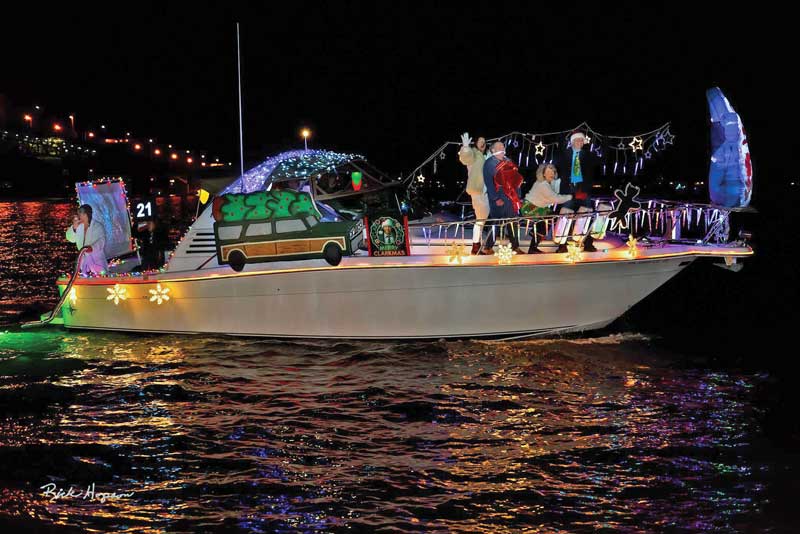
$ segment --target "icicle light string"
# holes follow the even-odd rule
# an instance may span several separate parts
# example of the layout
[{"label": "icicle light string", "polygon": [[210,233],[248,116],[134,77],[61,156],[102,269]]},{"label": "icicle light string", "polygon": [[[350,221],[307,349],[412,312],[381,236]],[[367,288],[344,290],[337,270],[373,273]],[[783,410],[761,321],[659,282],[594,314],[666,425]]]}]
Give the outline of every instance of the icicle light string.
[{"label": "icicle light string", "polygon": [[[591,139],[590,147],[598,156],[602,158],[602,149],[607,148],[615,151],[614,175],[619,169],[618,153],[622,152],[625,157],[623,174],[627,174],[627,152],[631,151],[635,155],[651,159],[653,153],[664,149],[666,145],[673,144],[674,136],[670,131],[671,123],[667,123],[651,131],[627,136],[607,135],[598,133],[584,122],[574,128],[558,131],[539,133],[532,133],[513,131],[502,136],[487,139],[487,145],[497,141],[503,142],[507,149],[512,148],[519,151],[518,157],[519,165],[522,165],[522,152],[526,152],[526,166],[528,166],[531,148],[534,148],[534,161],[537,165],[542,162],[553,162],[557,146],[568,145],[568,136],[575,131],[585,131]],[[402,178],[403,183],[409,184],[426,166],[432,163],[437,166],[434,172],[438,171],[437,158],[443,159],[444,151],[451,146],[462,146],[461,142],[449,141],[444,143],[433,152],[409,174]],[[644,162],[642,157],[637,157],[634,172],[638,173],[642,168]],[[610,142],[620,141],[616,144]]]},{"label": "icicle light string", "polygon": [[[691,229],[691,220],[690,211],[696,211],[698,215],[697,220],[699,230],[701,222],[705,222],[703,230],[709,231],[713,225],[729,218],[730,212],[711,205],[663,202],[651,207],[632,208],[625,216],[627,228],[631,228],[635,233],[646,226],[649,230],[661,228],[665,232],[668,218],[674,224]],[[560,218],[575,219],[588,216],[584,214],[572,213],[574,214],[552,214],[544,216],[491,219],[484,221],[492,233],[496,233],[499,225],[501,238],[504,234],[504,227],[509,224],[520,232],[524,224],[526,233],[532,228],[536,229],[539,224],[543,223],[546,232],[550,224],[554,224]],[[454,229],[452,239],[456,239],[460,229],[464,240],[464,233],[468,225],[474,226],[475,221],[452,221],[439,223],[409,223],[410,228],[421,228],[426,244],[430,247],[434,227],[436,227],[438,239],[450,239],[450,229]],[[609,216],[612,210],[597,210],[592,216]],[[611,223],[610,228],[617,228],[620,222],[613,217],[608,217]],[[699,217],[700,212],[705,215],[704,220]],[[615,205],[613,200],[603,201]],[[652,222],[655,214],[655,223]]]}]

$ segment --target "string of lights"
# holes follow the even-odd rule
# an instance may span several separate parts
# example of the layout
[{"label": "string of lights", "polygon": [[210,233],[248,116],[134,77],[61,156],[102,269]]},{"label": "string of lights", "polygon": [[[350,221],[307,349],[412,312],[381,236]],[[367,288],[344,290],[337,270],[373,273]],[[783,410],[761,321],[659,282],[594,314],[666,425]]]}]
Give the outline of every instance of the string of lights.
[{"label": "string of lights", "polygon": [[[190,166],[198,162],[201,167],[212,167],[231,166],[233,162],[221,162],[219,157],[207,157],[206,151],[182,148],[169,144],[157,143],[154,138],[141,138],[128,131],[119,136],[111,135],[106,124],[101,124],[98,129],[77,129],[75,114],[69,114],[69,125],[63,125],[59,119],[45,117],[41,107],[37,105],[22,114],[21,133],[3,132],[4,137],[10,135],[22,141],[28,141],[58,147],[47,149],[47,153],[40,154],[36,150],[32,152],[38,155],[63,156],[71,150],[85,154],[96,154],[97,150],[87,145],[94,144],[109,145],[128,144],[134,153],[146,154],[153,158],[165,157],[172,161]],[[70,142],[70,138],[80,139],[83,144]],[[38,136],[33,132],[38,129]]]},{"label": "string of lights", "polygon": [[266,185],[270,181],[300,178],[326,172],[334,171],[339,166],[352,161],[366,159],[358,154],[350,154],[321,150],[295,150],[281,153],[269,158],[259,165],[246,172],[240,177],[225,188],[220,194],[235,193],[248,193],[265,189]]},{"label": "string of lights", "polygon": [[[568,147],[570,135],[577,130],[586,134],[586,144],[603,162],[603,173],[607,172],[607,166],[610,162],[609,154],[613,154],[612,174],[638,174],[647,160],[651,160],[654,155],[674,143],[675,136],[671,132],[671,122],[650,131],[625,136],[601,134],[584,122],[575,127],[565,130],[540,133],[531,133],[514,131],[498,137],[488,138],[487,143],[502,141],[506,147],[506,155],[521,167],[530,167],[532,162],[536,166],[542,163],[552,163],[559,151]],[[460,141],[447,141],[439,147],[402,180],[414,189],[425,182],[424,174],[428,169],[434,174],[438,173],[439,161],[446,159],[449,149],[462,147]]]}]

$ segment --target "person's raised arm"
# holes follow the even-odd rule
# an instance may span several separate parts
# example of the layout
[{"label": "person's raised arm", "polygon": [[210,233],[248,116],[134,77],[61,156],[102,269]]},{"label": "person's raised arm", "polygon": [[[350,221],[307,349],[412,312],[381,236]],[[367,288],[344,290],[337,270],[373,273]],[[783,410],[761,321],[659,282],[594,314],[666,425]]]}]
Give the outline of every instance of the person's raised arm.
[{"label": "person's raised arm", "polygon": [[458,153],[460,162],[466,166],[471,165],[475,159],[475,155],[473,150],[471,149],[470,144],[472,140],[466,132],[461,135],[462,145]]},{"label": "person's raised arm", "polygon": [[82,237],[79,232],[80,226],[80,221],[77,216],[73,216],[72,223],[68,227],[66,231],[66,241],[74,243],[80,248],[82,247],[82,243],[80,242]]}]

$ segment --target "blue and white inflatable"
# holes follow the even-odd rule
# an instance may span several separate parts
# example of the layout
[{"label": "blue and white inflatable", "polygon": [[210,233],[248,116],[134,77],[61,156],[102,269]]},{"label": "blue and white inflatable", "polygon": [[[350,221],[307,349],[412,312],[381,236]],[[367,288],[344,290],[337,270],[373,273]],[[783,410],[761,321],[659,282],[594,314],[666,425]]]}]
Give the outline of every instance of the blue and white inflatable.
[{"label": "blue and white inflatable", "polygon": [[715,87],[708,90],[706,94],[711,118],[711,140],[712,152],[709,173],[709,190],[711,203],[730,208],[747,207],[751,199],[753,184],[753,171],[747,138],[740,118],[720,89]]}]

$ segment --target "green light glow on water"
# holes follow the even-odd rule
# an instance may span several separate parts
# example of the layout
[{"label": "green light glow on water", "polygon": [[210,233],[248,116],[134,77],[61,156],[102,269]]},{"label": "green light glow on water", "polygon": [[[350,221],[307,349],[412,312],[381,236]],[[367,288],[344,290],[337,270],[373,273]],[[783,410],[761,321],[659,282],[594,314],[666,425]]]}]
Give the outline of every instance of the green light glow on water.
[{"label": "green light glow on water", "polygon": [[69,352],[65,352],[65,340],[64,331],[55,329],[48,329],[36,331],[5,331],[0,334],[0,377],[17,376],[24,376],[36,378],[41,378],[65,374],[83,368],[86,364],[79,359],[68,357]]}]

